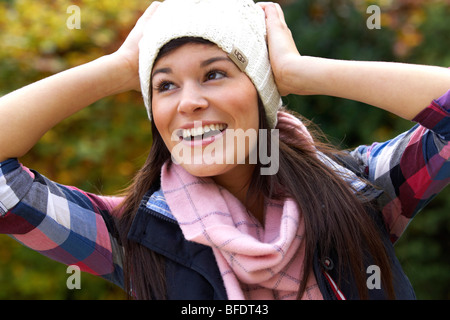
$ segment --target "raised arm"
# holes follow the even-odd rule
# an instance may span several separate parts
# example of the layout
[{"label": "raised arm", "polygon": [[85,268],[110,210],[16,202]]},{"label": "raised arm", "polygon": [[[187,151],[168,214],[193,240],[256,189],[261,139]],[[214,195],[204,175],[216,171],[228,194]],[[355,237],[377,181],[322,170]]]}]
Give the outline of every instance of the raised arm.
[{"label": "raised arm", "polygon": [[450,89],[450,70],[446,68],[431,66],[416,65],[386,62],[345,61],[306,56],[301,56],[297,49],[289,29],[286,23],[280,5],[271,3],[261,3],[266,15],[270,58],[276,82],[282,95],[293,94],[305,95],[312,94],[335,96],[362,102],[386,110],[406,119],[411,120],[433,100],[438,98]]},{"label": "raised arm", "polygon": [[145,12],[127,38],[123,45],[114,53],[77,67],[65,71],[24,87],[0,98],[0,162],[9,158],[18,158],[27,153],[42,136],[55,125],[71,115],[104,97],[130,90],[139,90],[138,63],[138,43],[142,35],[143,26],[159,4],[155,1]]}]

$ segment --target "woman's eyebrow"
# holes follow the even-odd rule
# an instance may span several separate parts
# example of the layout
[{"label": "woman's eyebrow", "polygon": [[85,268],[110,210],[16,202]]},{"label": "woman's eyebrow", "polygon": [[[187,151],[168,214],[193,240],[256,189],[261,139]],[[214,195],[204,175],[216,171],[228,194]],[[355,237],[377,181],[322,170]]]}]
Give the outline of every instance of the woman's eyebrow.
[{"label": "woman's eyebrow", "polygon": [[232,63],[234,62],[229,58],[225,56],[219,56],[217,57],[213,57],[202,62],[201,62],[200,66],[203,67],[207,66],[215,62],[220,61],[228,61]]},{"label": "woman's eyebrow", "polygon": [[167,67],[168,68],[162,68],[154,70],[154,72],[152,74],[152,79],[156,74],[160,73],[164,73],[168,74],[172,73],[172,69]]}]

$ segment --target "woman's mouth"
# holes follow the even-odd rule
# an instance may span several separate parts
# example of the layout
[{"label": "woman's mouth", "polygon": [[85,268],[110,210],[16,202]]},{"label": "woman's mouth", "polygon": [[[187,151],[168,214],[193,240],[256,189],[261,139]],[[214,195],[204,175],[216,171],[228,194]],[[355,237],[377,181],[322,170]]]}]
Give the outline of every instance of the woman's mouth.
[{"label": "woman's mouth", "polygon": [[197,126],[192,128],[186,129],[181,129],[179,134],[180,140],[189,141],[194,141],[211,140],[209,139],[220,134],[225,131],[228,126],[222,122],[217,124],[209,124],[201,126]]}]

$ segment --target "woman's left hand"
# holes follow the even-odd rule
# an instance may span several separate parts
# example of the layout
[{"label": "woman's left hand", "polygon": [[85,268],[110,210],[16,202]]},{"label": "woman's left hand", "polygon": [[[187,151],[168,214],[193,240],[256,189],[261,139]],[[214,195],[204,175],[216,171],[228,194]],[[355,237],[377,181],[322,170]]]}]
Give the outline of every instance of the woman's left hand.
[{"label": "woman's left hand", "polygon": [[450,87],[450,69],[440,67],[397,63],[330,59],[300,55],[293,39],[292,34],[287,25],[280,5],[269,2],[259,3],[265,13],[269,53],[275,81],[281,95],[295,94],[302,95],[327,95],[362,102],[367,105],[372,105],[395,114],[410,121],[434,99],[440,98]]},{"label": "woman's left hand", "polygon": [[283,12],[279,4],[268,2],[261,2],[257,4],[260,5],[264,11],[266,16],[267,39],[269,50],[269,54],[275,80],[281,95],[287,95],[294,92],[298,94],[300,87],[292,88],[292,84],[289,80],[293,64],[297,63],[301,56],[296,46],[291,32],[286,23]]}]

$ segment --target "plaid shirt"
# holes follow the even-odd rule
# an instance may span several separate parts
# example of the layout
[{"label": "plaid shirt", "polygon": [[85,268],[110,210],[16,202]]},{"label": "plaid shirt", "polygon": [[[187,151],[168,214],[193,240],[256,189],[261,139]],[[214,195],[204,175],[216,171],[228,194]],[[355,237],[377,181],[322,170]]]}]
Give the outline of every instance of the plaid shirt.
[{"label": "plaid shirt", "polygon": [[[95,195],[69,186],[65,186],[51,181],[37,172],[24,167],[15,159],[10,159],[0,163],[0,233],[7,234],[26,246],[48,257],[68,265],[78,265],[82,270],[106,278],[123,288],[123,274],[122,269],[123,251],[115,237],[116,231],[111,218],[112,209],[121,202],[122,198]],[[358,147],[351,153],[363,166],[369,179],[385,191],[379,199],[384,219],[390,232],[392,242],[396,241],[411,220],[430,200],[450,182],[450,91],[433,102],[412,120],[419,123],[408,131],[387,142]],[[170,211],[161,193],[156,193],[147,205],[163,215],[170,216]]]}]

